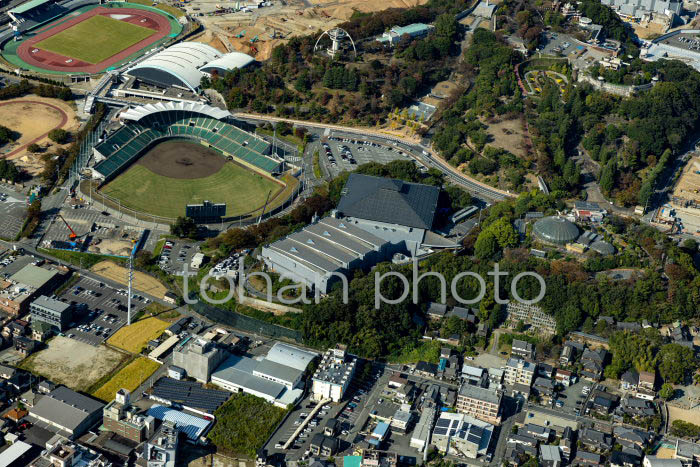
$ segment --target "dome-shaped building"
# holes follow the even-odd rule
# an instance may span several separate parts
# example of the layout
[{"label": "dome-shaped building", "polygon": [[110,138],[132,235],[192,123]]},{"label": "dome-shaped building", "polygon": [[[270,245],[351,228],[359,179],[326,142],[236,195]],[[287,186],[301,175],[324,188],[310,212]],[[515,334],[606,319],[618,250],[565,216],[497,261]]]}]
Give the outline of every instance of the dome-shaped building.
[{"label": "dome-shaped building", "polygon": [[541,218],[533,225],[533,231],[537,239],[549,243],[564,244],[572,242],[578,238],[579,234],[579,229],[575,224],[561,217],[555,216]]},{"label": "dome-shaped building", "polygon": [[590,245],[590,250],[595,251],[604,256],[613,255],[615,252],[615,247],[611,244],[605,241],[600,240],[595,242]]}]

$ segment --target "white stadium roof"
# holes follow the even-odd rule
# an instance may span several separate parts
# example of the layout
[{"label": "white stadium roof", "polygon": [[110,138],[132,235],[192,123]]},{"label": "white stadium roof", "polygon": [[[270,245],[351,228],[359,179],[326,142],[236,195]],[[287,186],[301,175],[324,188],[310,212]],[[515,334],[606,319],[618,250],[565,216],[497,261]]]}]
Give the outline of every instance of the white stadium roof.
[{"label": "white stadium roof", "polygon": [[232,116],[229,112],[221,109],[203,104],[191,102],[161,102],[163,103],[148,104],[124,111],[120,115],[121,119],[137,121],[151,114],[167,111],[174,111],[176,110],[193,112],[201,114],[220,120]]},{"label": "white stadium roof", "polygon": [[127,74],[165,86],[177,86],[195,91],[199,86],[204,72],[211,66],[221,69],[228,69],[244,67],[253,62],[253,58],[245,54],[238,52],[223,54],[209,45],[197,42],[180,42],[150,57],[128,70]]},{"label": "white stadium roof", "polygon": [[207,64],[200,69],[203,71],[208,72],[212,69],[220,69],[227,70],[244,67],[255,61],[254,58],[246,54],[238,52],[233,52],[224,55],[217,59]]}]

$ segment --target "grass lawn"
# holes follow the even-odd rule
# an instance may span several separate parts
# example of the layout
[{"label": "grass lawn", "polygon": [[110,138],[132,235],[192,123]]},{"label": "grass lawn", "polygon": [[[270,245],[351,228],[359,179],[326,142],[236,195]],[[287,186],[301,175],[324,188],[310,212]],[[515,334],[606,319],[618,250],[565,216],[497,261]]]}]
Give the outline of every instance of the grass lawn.
[{"label": "grass lawn", "polygon": [[184,215],[186,204],[200,203],[206,200],[216,203],[227,203],[226,216],[235,216],[252,211],[263,206],[268,193],[272,189],[272,196],[284,189],[278,183],[233,163],[226,163],[218,172],[207,177],[195,179],[177,179],[158,175],[141,165],[135,164],[124,173],[106,185],[102,190],[109,196],[121,200],[121,205],[137,210],[154,214],[160,216],[173,218]]},{"label": "grass lawn", "polygon": [[99,63],[150,36],[156,34],[154,30],[99,15],[95,15],[36,44],[37,48],[45,50],[92,64]]},{"label": "grass lawn", "polygon": [[153,374],[157,370],[160,365],[156,362],[148,358],[140,357],[135,359],[118,372],[102,386],[93,393],[94,396],[104,401],[110,401],[114,399],[116,391],[122,388],[132,391],[136,390],[140,384]]},{"label": "grass lawn", "polygon": [[153,317],[151,317],[135,322],[129,326],[125,326],[119,329],[113,336],[108,339],[107,343],[114,346],[133,353],[139,353],[144,346],[151,340],[157,338],[169,325],[169,323]]},{"label": "grass lawn", "polygon": [[125,264],[126,260],[98,254],[78,252],[69,251],[54,249],[50,249],[38,248],[40,252],[48,254],[56,258],[72,265],[88,269],[97,264],[103,261],[113,261],[119,264]]},{"label": "grass lawn", "polygon": [[217,422],[207,436],[217,447],[231,454],[246,456],[254,460],[257,451],[269,437],[287,412],[262,399],[249,394],[238,393],[214,412]]},{"label": "grass lawn", "polygon": [[401,354],[390,356],[389,358],[390,362],[401,364],[415,363],[419,361],[425,361],[431,363],[438,363],[440,355],[440,350],[444,345],[436,341],[421,341],[413,349],[404,349]]}]

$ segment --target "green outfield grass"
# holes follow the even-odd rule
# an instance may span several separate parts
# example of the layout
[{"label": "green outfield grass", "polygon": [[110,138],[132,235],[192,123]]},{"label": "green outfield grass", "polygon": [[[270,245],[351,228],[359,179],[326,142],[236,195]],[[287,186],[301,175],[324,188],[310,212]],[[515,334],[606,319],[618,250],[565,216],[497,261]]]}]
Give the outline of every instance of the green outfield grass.
[{"label": "green outfield grass", "polygon": [[97,15],[89,18],[36,44],[37,48],[45,50],[92,64],[99,63],[129,47],[155,34],[154,30],[103,16]]},{"label": "green outfield grass", "polygon": [[226,163],[218,172],[205,178],[191,179],[178,179],[158,175],[141,165],[135,164],[124,173],[103,187],[101,191],[113,198],[121,200],[121,205],[136,210],[160,216],[173,218],[185,215],[185,204],[193,204],[208,200],[214,203],[227,203],[226,216],[234,216],[246,213],[261,207],[265,202],[268,192],[272,190],[271,197],[283,189],[280,184],[233,163]]}]

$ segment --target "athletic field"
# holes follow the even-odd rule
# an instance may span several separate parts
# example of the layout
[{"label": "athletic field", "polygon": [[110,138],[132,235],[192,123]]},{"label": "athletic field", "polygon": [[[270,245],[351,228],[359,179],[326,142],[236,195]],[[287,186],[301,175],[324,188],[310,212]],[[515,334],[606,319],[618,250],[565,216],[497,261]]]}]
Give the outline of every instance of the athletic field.
[{"label": "athletic field", "polygon": [[268,192],[272,191],[271,198],[284,188],[280,184],[228,161],[215,173],[203,178],[172,178],[157,174],[137,162],[127,170],[100,190],[112,198],[121,200],[121,205],[135,210],[160,216],[173,218],[185,215],[185,204],[195,204],[208,200],[214,203],[227,203],[226,217],[235,216],[252,211],[264,205]]},{"label": "athletic field", "polygon": [[44,50],[92,64],[97,64],[115,55],[133,45],[155,34],[155,30],[121,21],[100,15],[95,15],[36,44],[36,48]]}]

